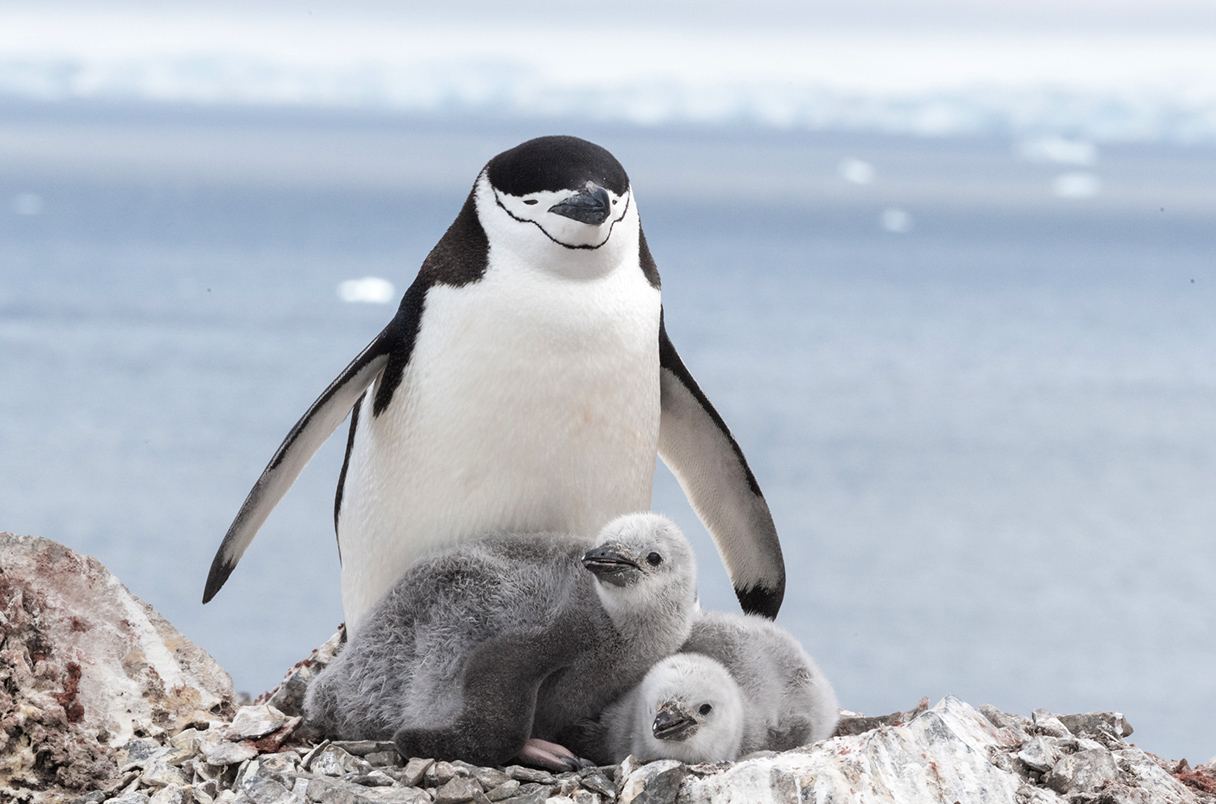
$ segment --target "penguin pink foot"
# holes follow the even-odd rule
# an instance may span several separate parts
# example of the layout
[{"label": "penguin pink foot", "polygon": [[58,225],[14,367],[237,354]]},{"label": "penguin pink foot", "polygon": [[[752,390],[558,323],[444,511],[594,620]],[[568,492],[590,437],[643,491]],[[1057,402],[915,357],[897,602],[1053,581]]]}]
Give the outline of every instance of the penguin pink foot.
[{"label": "penguin pink foot", "polygon": [[523,763],[554,772],[563,772],[575,770],[594,765],[590,761],[576,756],[564,746],[537,738],[530,738],[517,756],[517,760]]}]

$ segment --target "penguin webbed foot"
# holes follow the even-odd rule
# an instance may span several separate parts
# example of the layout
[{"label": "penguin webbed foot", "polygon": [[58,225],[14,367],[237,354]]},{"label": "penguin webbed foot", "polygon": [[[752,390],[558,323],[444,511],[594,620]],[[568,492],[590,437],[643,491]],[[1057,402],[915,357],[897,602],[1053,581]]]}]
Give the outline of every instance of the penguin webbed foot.
[{"label": "penguin webbed foot", "polygon": [[562,745],[537,738],[529,738],[515,759],[520,763],[559,773],[578,770],[589,767],[593,767],[595,763],[574,754]]}]

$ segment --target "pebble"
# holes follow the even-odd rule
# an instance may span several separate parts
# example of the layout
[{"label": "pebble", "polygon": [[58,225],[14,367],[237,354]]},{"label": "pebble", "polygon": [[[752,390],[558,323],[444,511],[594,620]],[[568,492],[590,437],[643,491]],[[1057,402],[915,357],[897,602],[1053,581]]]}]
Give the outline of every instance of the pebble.
[{"label": "pebble", "polygon": [[[228,730],[228,738],[233,739],[255,739],[273,733],[290,724],[293,719],[288,717],[274,707],[265,705],[244,706],[239,709]],[[296,725],[300,722],[300,718],[294,718]]]},{"label": "pebble", "polygon": [[546,785],[556,785],[557,781],[553,774],[547,771],[516,765],[512,765],[505,768],[505,772],[509,777],[522,782],[529,782]]},{"label": "pebble", "polygon": [[521,784],[515,795],[508,798],[499,800],[499,804],[543,804],[552,794],[554,789],[550,786],[533,783]]},{"label": "pebble", "polygon": [[428,768],[425,774],[425,784],[429,787],[441,787],[445,785],[457,775],[457,769],[451,763],[444,761],[437,761]]},{"label": "pebble", "polygon": [[403,770],[398,777],[401,784],[408,787],[414,787],[419,785],[422,781],[426,773],[435,763],[434,759],[411,758],[406,764]]},{"label": "pebble", "polygon": [[487,791],[486,796],[489,801],[496,802],[516,796],[521,785],[519,781],[508,778],[505,782]]},{"label": "pebble", "polygon": [[480,783],[469,777],[456,776],[437,790],[434,804],[461,804],[472,800],[475,795],[483,793]]}]

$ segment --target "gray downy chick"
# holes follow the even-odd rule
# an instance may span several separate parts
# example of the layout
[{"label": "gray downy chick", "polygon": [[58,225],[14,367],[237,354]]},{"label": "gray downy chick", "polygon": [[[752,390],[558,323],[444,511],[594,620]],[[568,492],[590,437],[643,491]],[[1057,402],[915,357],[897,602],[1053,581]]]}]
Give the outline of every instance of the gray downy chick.
[{"label": "gray downy chick", "polygon": [[410,568],[379,602],[340,655],[309,687],[305,713],[314,727],[329,736],[347,739],[394,739],[402,755],[463,759],[481,765],[500,764],[518,755],[530,737],[553,741],[564,728],[595,713],[639,681],[654,662],[676,650],[688,636],[695,603],[695,563],[690,545],[671,520],[650,513],[619,517],[603,528],[593,546],[566,536],[503,534],[459,545],[453,551],[423,560]]},{"label": "gray downy chick", "polygon": [[619,763],[631,754],[643,763],[663,759],[674,759],[690,764],[710,762],[733,761],[740,755],[746,716],[743,692],[724,666],[714,659],[696,653],[678,653],[654,665],[640,684],[608,707],[600,718],[607,747],[604,761]]},{"label": "gray downy chick", "polygon": [[712,657],[723,665],[740,687],[744,697],[745,720],[740,755],[759,750],[783,751],[831,737],[839,718],[839,709],[834,691],[813,660],[790,633],[767,619],[752,615],[699,611],[695,615],[691,634],[680,650]]}]

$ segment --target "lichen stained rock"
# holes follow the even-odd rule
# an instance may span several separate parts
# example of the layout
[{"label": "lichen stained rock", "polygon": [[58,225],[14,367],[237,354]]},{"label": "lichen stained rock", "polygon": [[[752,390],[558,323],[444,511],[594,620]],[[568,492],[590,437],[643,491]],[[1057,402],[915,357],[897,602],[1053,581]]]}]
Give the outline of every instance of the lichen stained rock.
[{"label": "lichen stained rock", "polygon": [[138,736],[157,737],[177,731],[189,721],[218,719],[233,709],[231,677],[204,651],[189,641],[147,604],[129,592],[98,560],[78,554],[51,540],[0,532],[0,799],[21,801],[58,790],[97,789],[115,780],[120,772],[118,748]]}]

